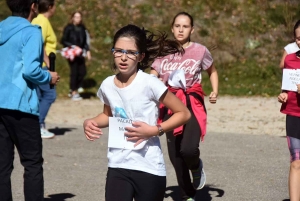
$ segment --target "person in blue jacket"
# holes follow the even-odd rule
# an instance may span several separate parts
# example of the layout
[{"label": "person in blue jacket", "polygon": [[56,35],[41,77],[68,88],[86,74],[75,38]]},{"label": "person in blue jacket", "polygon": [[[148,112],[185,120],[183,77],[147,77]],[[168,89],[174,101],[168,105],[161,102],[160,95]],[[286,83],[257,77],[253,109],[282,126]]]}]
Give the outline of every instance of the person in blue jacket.
[{"label": "person in blue jacket", "polygon": [[40,27],[31,25],[31,21],[38,13],[37,0],[6,0],[7,5],[12,12],[11,16],[0,22],[0,87],[1,91],[0,100],[0,200],[8,201],[12,201],[11,182],[11,174],[13,169],[14,151],[14,147],[16,147],[20,157],[20,161],[24,168],[24,196],[26,201],[42,201],[44,197],[43,160],[42,153],[42,140],[40,131],[38,106],[39,102],[36,90],[37,86],[45,83],[55,84],[59,81],[59,77],[57,73],[42,70],[43,56],[43,41]]}]

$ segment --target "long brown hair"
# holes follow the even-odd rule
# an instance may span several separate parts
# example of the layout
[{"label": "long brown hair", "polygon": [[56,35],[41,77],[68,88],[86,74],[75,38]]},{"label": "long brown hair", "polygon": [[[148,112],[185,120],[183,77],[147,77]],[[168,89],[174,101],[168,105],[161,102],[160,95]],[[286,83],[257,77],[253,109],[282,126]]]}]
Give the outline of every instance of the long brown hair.
[{"label": "long brown hair", "polygon": [[[155,58],[165,56],[171,54],[179,53],[183,54],[184,50],[179,42],[175,40],[167,39],[167,34],[163,32],[158,32],[158,34],[155,34],[149,31],[139,27],[135,25],[130,24],[125,26],[117,31],[114,37],[113,44],[113,48],[119,38],[124,37],[128,37],[133,38],[138,49],[139,53],[144,53],[145,55],[144,59],[138,63],[138,69],[144,70],[149,67],[149,64],[153,62]],[[114,64],[113,71],[117,69]]]},{"label": "long brown hair", "polygon": [[76,11],[72,13],[71,16],[69,23],[72,24],[73,24],[73,18],[76,13],[80,14],[81,16],[81,23],[80,21],[79,25],[84,25],[83,20],[83,16],[82,12],[78,11]]}]

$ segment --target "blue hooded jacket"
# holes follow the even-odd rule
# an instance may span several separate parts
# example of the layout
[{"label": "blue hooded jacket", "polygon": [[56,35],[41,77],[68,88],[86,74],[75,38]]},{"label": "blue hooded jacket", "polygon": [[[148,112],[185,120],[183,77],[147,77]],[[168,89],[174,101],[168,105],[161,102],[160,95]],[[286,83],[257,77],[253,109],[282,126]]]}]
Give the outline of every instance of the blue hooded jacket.
[{"label": "blue hooded jacket", "polygon": [[32,25],[27,19],[21,17],[11,16],[0,22],[0,108],[5,109],[16,110],[35,115],[39,115],[39,100],[36,91],[36,86],[49,83],[51,79],[51,76],[49,72],[42,69],[43,55],[43,41],[40,27]]}]

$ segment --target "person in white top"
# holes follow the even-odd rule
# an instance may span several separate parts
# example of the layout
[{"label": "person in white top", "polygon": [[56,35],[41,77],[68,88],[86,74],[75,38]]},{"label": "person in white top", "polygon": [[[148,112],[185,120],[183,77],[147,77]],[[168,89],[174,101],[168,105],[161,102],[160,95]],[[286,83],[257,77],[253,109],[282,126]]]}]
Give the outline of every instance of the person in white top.
[{"label": "person in white top", "polygon": [[295,41],[296,42],[290,43],[284,47],[284,50],[283,55],[280,62],[280,68],[283,69],[284,67],[284,62],[286,55],[294,53],[300,50],[300,20],[298,21],[297,21],[294,27],[294,37]]},{"label": "person in white top", "polygon": [[[153,33],[133,25],[127,25],[116,32],[113,43],[112,53],[114,57],[114,64],[113,68],[118,74],[110,76],[103,81],[98,91],[97,95],[104,104],[103,112],[96,117],[85,120],[83,125],[86,138],[91,141],[99,138],[103,133],[101,128],[109,126],[108,168],[105,191],[105,201],[112,201],[119,200],[126,201],[163,201],[166,185],[166,175],[165,166],[158,136],[179,126],[187,122],[191,115],[189,111],[181,101],[177,97],[167,90],[167,88],[157,77],[143,72],[156,57],[163,56],[180,52],[184,52],[179,43],[174,40],[166,40],[167,36],[163,33],[156,37]],[[117,124],[112,123],[113,120],[125,122],[131,122],[130,126],[125,127],[125,132],[121,131],[121,139],[117,143],[125,139],[125,143],[130,142],[134,144],[131,149],[127,147],[121,148],[114,144],[112,138],[117,136],[117,132],[112,132],[113,128],[118,127]],[[157,125],[160,103],[167,105],[171,110],[173,114],[171,118]]]}]

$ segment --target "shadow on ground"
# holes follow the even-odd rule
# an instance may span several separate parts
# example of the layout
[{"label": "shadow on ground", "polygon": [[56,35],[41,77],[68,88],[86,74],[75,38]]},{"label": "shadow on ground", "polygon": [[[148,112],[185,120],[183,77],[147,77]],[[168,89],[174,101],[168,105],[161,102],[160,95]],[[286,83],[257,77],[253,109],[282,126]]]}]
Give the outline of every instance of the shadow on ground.
[{"label": "shadow on ground", "polygon": [[80,96],[84,99],[89,99],[93,97],[96,97],[96,94],[92,92],[82,92],[84,93],[80,93]]},{"label": "shadow on ground", "polygon": [[[197,191],[196,197],[195,200],[198,201],[211,201],[213,197],[223,197],[224,193],[225,194],[224,190],[217,188],[213,185],[205,185],[203,189]],[[166,188],[165,194],[165,198],[171,197],[174,201],[182,201],[182,200],[180,196],[180,190],[178,186],[170,186]]]},{"label": "shadow on ground", "polygon": [[[94,79],[90,78],[87,78],[86,80],[85,78],[82,84],[82,87],[85,89],[90,89],[96,86],[97,84],[97,83]],[[96,97],[96,94],[88,91],[89,90],[85,91],[81,93],[80,92],[80,96],[84,99],[90,99],[92,97]]]},{"label": "shadow on ground", "polygon": [[87,89],[88,88],[92,88],[96,86],[97,84],[97,83],[94,79],[90,78],[86,78],[88,79],[84,79],[82,85],[83,88]]},{"label": "shadow on ground", "polygon": [[66,199],[70,198],[75,197],[75,195],[70,193],[62,193],[60,194],[56,194],[48,195],[48,197],[43,199],[45,200],[43,201],[66,201]]},{"label": "shadow on ground", "polygon": [[54,127],[56,128],[48,129],[48,130],[56,135],[63,135],[67,132],[72,132],[70,131],[77,129],[75,128],[64,128]]}]

